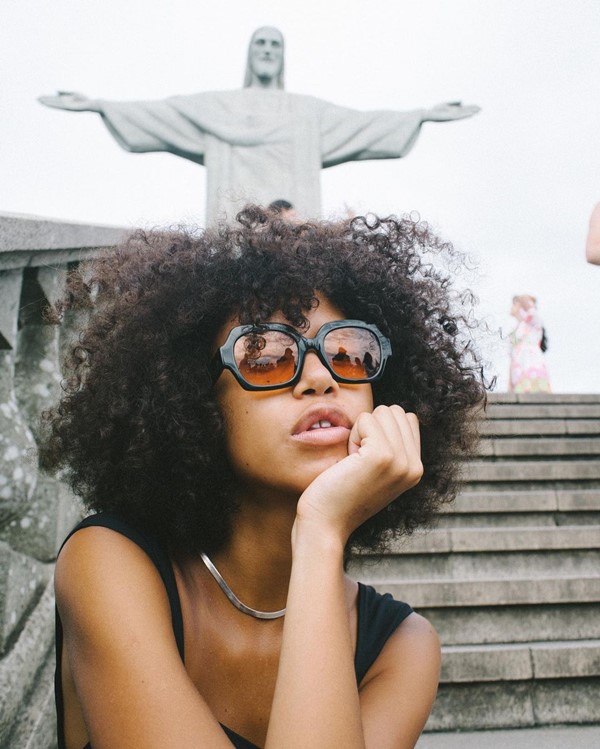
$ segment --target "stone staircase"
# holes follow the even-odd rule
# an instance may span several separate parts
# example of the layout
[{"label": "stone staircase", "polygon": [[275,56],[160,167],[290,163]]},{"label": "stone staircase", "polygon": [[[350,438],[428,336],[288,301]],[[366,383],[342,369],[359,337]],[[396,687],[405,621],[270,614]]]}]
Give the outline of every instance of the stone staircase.
[{"label": "stone staircase", "polygon": [[497,394],[490,399],[479,455],[465,467],[466,484],[453,506],[440,514],[433,530],[401,542],[375,567],[366,556],[355,562],[352,572],[356,577],[409,602],[435,625],[443,645],[442,678],[437,700],[426,730],[465,730],[575,723],[600,723],[600,395],[521,395]]}]

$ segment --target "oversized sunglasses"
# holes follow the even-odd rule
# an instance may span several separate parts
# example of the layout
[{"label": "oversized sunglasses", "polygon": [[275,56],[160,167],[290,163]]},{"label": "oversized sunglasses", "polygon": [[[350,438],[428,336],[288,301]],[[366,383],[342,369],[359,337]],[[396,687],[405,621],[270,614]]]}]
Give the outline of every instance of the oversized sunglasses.
[{"label": "oversized sunglasses", "polygon": [[225,343],[216,353],[211,363],[211,374],[214,384],[224,369],[228,369],[234,375],[241,387],[247,390],[272,390],[292,386],[300,379],[305,357],[309,351],[314,351],[337,382],[352,384],[373,382],[382,376],[387,359],[392,354],[390,341],[373,325],[357,320],[341,320],[327,323],[321,327],[314,338],[306,338],[289,325],[277,323],[238,326],[231,330]]}]

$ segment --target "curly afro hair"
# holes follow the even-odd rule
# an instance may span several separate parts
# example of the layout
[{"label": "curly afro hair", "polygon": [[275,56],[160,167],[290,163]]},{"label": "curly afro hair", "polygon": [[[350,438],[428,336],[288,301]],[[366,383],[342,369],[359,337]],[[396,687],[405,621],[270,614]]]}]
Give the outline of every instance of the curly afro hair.
[{"label": "curly afro hair", "polygon": [[467,298],[452,290],[451,269],[462,257],[424,224],[408,217],[379,219],[371,215],[338,222],[291,223],[252,205],[239,214],[237,224],[203,231],[137,231],[122,246],[70,275],[67,298],[57,309],[59,316],[67,308],[87,307],[86,323],[68,357],[63,399],[55,409],[45,414],[46,436],[41,449],[43,466],[50,471],[60,468],[90,510],[114,512],[157,537],[174,556],[189,557],[203,551],[213,553],[227,542],[236,508],[235,476],[228,463],[223,421],[208,372],[218,330],[234,316],[243,324],[266,321],[280,310],[291,325],[303,330],[307,324],[306,313],[317,305],[316,293],[324,295],[348,317],[376,324],[391,340],[393,354],[380,381],[373,384],[374,404],[398,404],[417,415],[422,427],[422,458],[425,470],[423,480],[357,529],[348,541],[347,551],[381,551],[389,540],[428,523],[440,504],[452,500],[457,490],[461,460],[474,450],[479,409],[485,404],[485,385],[480,364],[470,341],[473,322]]}]

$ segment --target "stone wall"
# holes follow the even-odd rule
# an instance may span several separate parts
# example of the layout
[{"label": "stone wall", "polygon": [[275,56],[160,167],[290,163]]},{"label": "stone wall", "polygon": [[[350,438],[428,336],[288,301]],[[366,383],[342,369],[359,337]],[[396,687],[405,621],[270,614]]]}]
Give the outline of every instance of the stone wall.
[{"label": "stone wall", "polygon": [[38,472],[36,442],[39,414],[55,401],[60,390],[60,352],[69,336],[69,321],[59,327],[45,323],[44,308],[61,294],[68,269],[114,244],[123,236],[124,229],[68,223],[14,214],[0,214],[0,746],[12,749],[49,749],[55,746],[53,690],[54,605],[52,587],[53,565],[59,545],[80,512],[76,500],[62,482]]}]

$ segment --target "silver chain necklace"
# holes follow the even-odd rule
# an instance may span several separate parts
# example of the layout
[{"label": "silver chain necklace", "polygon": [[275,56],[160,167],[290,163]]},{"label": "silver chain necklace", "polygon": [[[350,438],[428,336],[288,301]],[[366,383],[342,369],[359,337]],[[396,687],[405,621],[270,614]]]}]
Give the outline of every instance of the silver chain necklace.
[{"label": "silver chain necklace", "polygon": [[259,619],[275,619],[284,616],[286,612],[286,608],[277,611],[267,612],[254,609],[241,602],[233,592],[209,557],[205,553],[201,553],[201,558],[209,571],[225,594],[229,600],[237,609],[243,613]]}]

